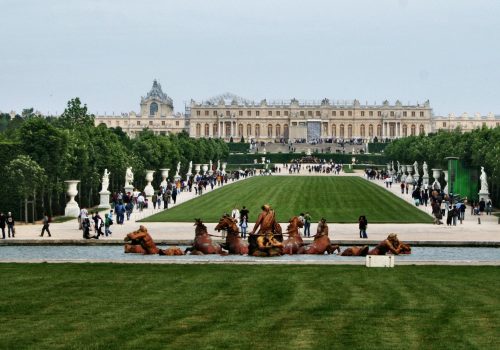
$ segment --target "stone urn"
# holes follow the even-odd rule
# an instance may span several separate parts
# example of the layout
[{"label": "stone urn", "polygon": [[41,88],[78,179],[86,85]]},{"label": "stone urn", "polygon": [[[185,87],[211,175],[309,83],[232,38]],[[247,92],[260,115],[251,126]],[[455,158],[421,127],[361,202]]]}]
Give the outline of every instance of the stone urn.
[{"label": "stone urn", "polygon": [[406,169],[408,173],[408,175],[405,180],[407,184],[412,184],[414,183],[414,179],[412,175],[413,166],[411,165],[406,165]]},{"label": "stone urn", "polygon": [[65,210],[65,216],[70,217],[78,217],[80,213],[80,209],[78,204],[75,200],[75,198],[78,193],[78,191],[77,186],[80,181],[81,180],[68,180],[64,182],[68,184],[67,194],[70,198],[66,205]]},{"label": "stone urn", "polygon": [[153,175],[155,171],[151,170],[146,170],[146,174],[145,178],[147,182],[147,184],[144,189],[144,192],[148,201],[148,204],[152,204],[152,197],[154,193],[154,189],[151,183],[153,180]]},{"label": "stone urn", "polygon": [[201,164],[195,164],[195,176],[196,178],[199,174],[201,169]]},{"label": "stone urn", "polygon": [[433,177],[435,179],[432,185],[432,188],[435,189],[441,189],[441,186],[438,180],[440,179],[442,169],[432,169]]},{"label": "stone urn", "polygon": [[162,188],[166,189],[166,188],[168,184],[168,180],[167,180],[169,173],[170,168],[162,168],[164,169],[160,169],[162,178],[160,185]]},{"label": "stone urn", "polygon": [[208,164],[203,164],[202,167],[202,175],[207,175],[208,168]]},{"label": "stone urn", "polygon": [[221,165],[222,170],[222,174],[224,175],[226,174],[226,170],[227,162],[223,162]]},{"label": "stone urn", "polygon": [[262,164],[265,164],[265,161],[266,157],[261,157]]}]

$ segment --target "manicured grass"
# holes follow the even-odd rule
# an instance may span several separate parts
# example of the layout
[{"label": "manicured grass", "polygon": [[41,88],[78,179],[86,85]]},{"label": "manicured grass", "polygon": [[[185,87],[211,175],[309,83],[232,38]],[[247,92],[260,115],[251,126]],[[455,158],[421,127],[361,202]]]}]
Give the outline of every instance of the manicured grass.
[{"label": "manicured grass", "polygon": [[369,223],[432,223],[430,216],[382,188],[358,177],[294,176],[257,176],[203,195],[199,198],[187,202],[147,218],[143,221],[156,222],[191,222],[196,218],[201,218],[206,222],[217,222],[224,212],[230,213],[236,204],[240,209],[244,204],[250,211],[250,221],[254,221],[260,213],[262,204],[269,203],[276,210],[278,222],[286,222],[293,216],[308,211],[316,223],[321,217],[325,217],[328,222],[349,223],[357,222],[359,215],[366,215]]},{"label": "manicured grass", "polygon": [[498,267],[450,266],[398,266],[393,269],[370,269],[359,266],[308,266],[180,265],[57,264],[1,264],[0,269],[0,321],[1,325],[0,348],[5,349],[313,349],[498,349],[500,345],[500,304],[498,296],[500,273]]}]

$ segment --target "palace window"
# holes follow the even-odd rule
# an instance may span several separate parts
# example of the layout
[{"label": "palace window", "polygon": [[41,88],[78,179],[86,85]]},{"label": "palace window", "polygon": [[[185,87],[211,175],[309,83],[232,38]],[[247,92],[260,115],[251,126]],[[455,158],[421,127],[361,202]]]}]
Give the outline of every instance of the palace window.
[{"label": "palace window", "polygon": [[273,114],[271,110],[268,111],[268,116],[272,116]]},{"label": "palace window", "polygon": [[179,126],[179,121],[176,121],[176,126]]},{"label": "palace window", "polygon": [[413,123],[411,126],[411,136],[415,136],[416,134],[416,127]]},{"label": "palace window", "polygon": [[164,126],[165,125],[165,121],[161,121],[161,125]]},{"label": "palace window", "polygon": [[300,111],[300,116],[304,116],[304,111]]},{"label": "palace window", "polygon": [[243,116],[243,111],[240,110],[239,112],[239,116]]},{"label": "palace window", "polygon": [[153,121],[149,121],[149,125],[152,126],[153,125]]},{"label": "palace window", "polygon": [[335,137],[336,137],[336,126],[334,123],[332,126],[332,136]]},{"label": "palace window", "polygon": [[332,111],[332,116],[336,116],[336,111]]},{"label": "palace window", "polygon": [[256,111],[256,116],[260,116],[260,111]]},{"label": "palace window", "polygon": [[158,111],[158,104],[156,102],[152,102],[150,105],[150,116],[154,116]]},{"label": "palace window", "polygon": [[297,122],[292,122],[292,126],[297,126]]},{"label": "palace window", "polygon": [[312,111],[308,111],[308,116],[312,116],[313,114],[313,112]]},{"label": "palace window", "polygon": [[137,121],[137,125],[141,125],[141,122],[139,121]]},{"label": "palace window", "polygon": [[405,110],[403,113],[403,117],[407,117],[407,113]]},{"label": "palace window", "polygon": [[373,133],[373,125],[371,124],[369,124],[369,128],[368,133],[369,133],[369,137],[373,137],[374,136]]},{"label": "palace window", "polygon": [[348,116],[352,116],[352,111],[348,111]]},{"label": "palace window", "polygon": [[226,112],[226,116],[229,117],[231,116],[230,112],[228,109]]},{"label": "palace window", "polygon": [[391,117],[394,117],[395,114],[394,111],[391,111],[390,114]]},{"label": "palace window", "polygon": [[446,127],[446,122],[444,122],[442,123],[443,127]]},{"label": "palace window", "polygon": [[381,111],[377,111],[377,116],[380,116],[378,117],[382,116],[382,112]]},{"label": "palace window", "polygon": [[352,138],[353,134],[352,126],[350,123],[348,126],[348,138]]},{"label": "palace window", "polygon": [[238,136],[241,138],[243,135],[243,124],[239,124],[238,127]]},{"label": "palace window", "polygon": [[425,131],[424,126],[423,124],[420,124],[419,129],[419,134],[421,135],[425,135]]},{"label": "palace window", "polygon": [[249,111],[251,110],[247,111],[247,116],[251,116],[251,111]]},{"label": "palace window", "polygon": [[420,113],[420,117],[424,117],[424,113],[422,110]]},{"label": "palace window", "polygon": [[200,137],[201,135],[201,126],[198,122],[196,125],[196,137]]},{"label": "palace window", "polygon": [[215,109],[213,112],[213,116],[217,116],[217,112]]},{"label": "palace window", "polygon": [[201,111],[197,110],[196,113],[197,116],[200,116],[201,115]]},{"label": "palace window", "polygon": [[402,130],[403,134],[403,137],[407,137],[408,135],[408,128],[406,124],[403,124]]},{"label": "palace window", "polygon": [[340,111],[340,116],[344,116],[344,111]]},{"label": "palace window", "polygon": [[319,116],[321,115],[320,111],[316,111],[316,116],[320,117]]},{"label": "palace window", "polygon": [[280,116],[280,111],[276,111],[276,115],[279,116]]},{"label": "palace window", "polygon": [[377,135],[378,137],[382,137],[382,128],[381,124],[378,124],[377,127]]},{"label": "palace window", "polygon": [[373,117],[373,111],[369,111],[369,116],[372,117]]},{"label": "palace window", "polygon": [[415,115],[415,111],[412,111],[411,114],[412,117],[415,117],[416,113]]},{"label": "palace window", "polygon": [[284,134],[284,138],[288,138],[289,130],[288,124],[284,124],[284,132],[283,130]]},{"label": "palace window", "polygon": [[212,135],[214,136],[218,136],[218,124],[216,123],[214,123],[212,129]]},{"label": "palace window", "polygon": [[260,125],[258,124],[256,125],[255,126],[255,137],[258,138],[260,137]]},{"label": "palace window", "polygon": [[249,138],[251,136],[252,132],[252,128],[251,124],[247,124],[247,138]]},{"label": "palace window", "polygon": [[272,124],[268,124],[267,132],[267,136],[270,138],[272,138],[272,128],[273,130]]},{"label": "palace window", "polygon": [[209,135],[209,125],[210,124],[206,123],[204,129],[204,133],[207,138]]},{"label": "palace window", "polygon": [[277,124],[276,127],[276,137],[279,137],[277,138],[281,137],[281,131],[280,124]]},{"label": "palace window", "polygon": [[344,126],[342,123],[340,126],[340,138],[344,138]]},{"label": "palace window", "polygon": [[363,111],[361,111],[361,117],[364,117],[365,116],[365,112]]},{"label": "palace window", "polygon": [[288,111],[284,111],[284,115],[287,116],[289,115],[289,112]]},{"label": "palace window", "polygon": [[207,110],[205,110],[205,116],[209,116],[209,111]]},{"label": "palace window", "polygon": [[361,124],[360,129],[360,135],[361,137],[365,137],[365,128],[364,124]]}]

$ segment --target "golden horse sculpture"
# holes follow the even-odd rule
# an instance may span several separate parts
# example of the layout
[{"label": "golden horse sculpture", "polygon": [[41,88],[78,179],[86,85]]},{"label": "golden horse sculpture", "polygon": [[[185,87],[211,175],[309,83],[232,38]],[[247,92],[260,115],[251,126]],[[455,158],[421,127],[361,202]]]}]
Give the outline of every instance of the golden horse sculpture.
[{"label": "golden horse sculpture", "polygon": [[216,231],[224,230],[227,232],[226,239],[225,243],[221,244],[222,248],[226,250],[231,254],[238,254],[243,255],[248,254],[249,249],[247,244],[242,240],[236,220],[229,216],[224,214],[219,221],[219,222],[215,228]]},{"label": "golden horse sculpture", "polygon": [[173,247],[163,250],[158,248],[150,235],[147,230],[145,226],[141,225],[138,230],[130,233],[124,238],[124,241],[127,242],[124,247],[125,253],[151,254],[170,255],[183,255],[182,250],[177,247]]},{"label": "golden horse sculpture", "polygon": [[382,241],[374,248],[368,252],[368,255],[384,255],[389,252],[396,255],[403,254],[411,254],[411,247],[404,243],[399,241],[397,234],[391,232],[386,239]]},{"label": "golden horse sculpture", "polygon": [[340,253],[340,249],[338,245],[331,244],[329,237],[328,226],[325,218],[322,218],[319,223],[317,228],[317,232],[312,243],[309,245],[300,248],[298,252],[300,254],[324,254],[325,252],[329,254],[333,254],[336,252]]},{"label": "golden horse sculpture", "polygon": [[221,246],[218,244],[213,242],[209,233],[208,235],[207,227],[203,223],[201,219],[195,219],[195,238],[192,247],[186,248],[185,253],[189,252],[193,255],[216,254],[222,254],[224,253]]},{"label": "golden horse sculpture", "polygon": [[302,228],[304,225],[302,221],[296,215],[289,220],[289,224],[287,228],[288,239],[283,241],[283,253],[292,255],[293,254],[298,254],[299,250],[304,246],[303,240],[299,232],[299,228]]}]

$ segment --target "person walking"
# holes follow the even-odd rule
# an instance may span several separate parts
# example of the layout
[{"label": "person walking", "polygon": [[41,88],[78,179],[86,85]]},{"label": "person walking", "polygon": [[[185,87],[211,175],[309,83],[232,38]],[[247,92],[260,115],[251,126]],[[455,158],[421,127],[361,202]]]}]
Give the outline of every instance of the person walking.
[{"label": "person walking", "polygon": [[240,218],[246,217],[247,218],[247,222],[248,222],[249,216],[249,210],[244,206],[243,206],[240,212]]},{"label": "person walking", "polygon": [[41,237],[45,236],[44,235],[45,230],[50,238],[51,236],[51,234],[49,228],[49,223],[50,221],[48,216],[46,212],[45,211],[43,218],[43,225],[42,230],[40,236]]},{"label": "person walking", "polygon": [[106,213],[105,216],[104,222],[105,232],[105,236],[108,237],[108,235],[111,235],[110,227],[112,224],[112,220],[110,219],[110,215]]},{"label": "person walking", "polygon": [[12,233],[12,238],[16,237],[15,236],[15,221],[13,216],[11,212],[8,212],[6,219],[8,235],[9,239],[10,238]]},{"label": "person walking", "polygon": [[171,197],[174,205],[175,204],[176,204],[177,193],[177,189],[175,187],[172,191]]},{"label": "person walking", "polygon": [[5,235],[6,219],[5,214],[2,212],[0,212],[0,228],[2,232],[2,239],[5,239]]},{"label": "person walking", "polygon": [[247,217],[242,215],[240,223],[241,231],[241,236],[244,240],[246,237],[248,224]]},{"label": "person walking", "polygon": [[304,216],[304,237],[310,237],[310,228],[312,219],[309,213],[307,211]]},{"label": "person walking", "polygon": [[362,215],[361,215],[358,220],[359,225],[360,237],[361,238],[368,238],[366,231],[368,222],[367,221],[366,216]]}]

